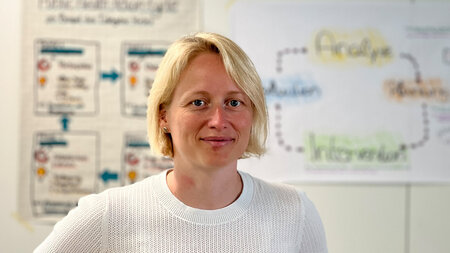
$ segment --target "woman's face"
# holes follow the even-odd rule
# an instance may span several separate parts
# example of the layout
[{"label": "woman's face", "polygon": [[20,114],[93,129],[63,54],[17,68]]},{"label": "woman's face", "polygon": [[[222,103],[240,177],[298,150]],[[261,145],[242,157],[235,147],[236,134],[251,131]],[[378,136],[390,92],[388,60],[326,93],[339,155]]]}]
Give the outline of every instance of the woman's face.
[{"label": "woman's face", "polygon": [[169,107],[162,110],[161,127],[167,127],[172,137],[175,167],[180,166],[191,166],[196,169],[200,167],[209,169],[235,166],[238,159],[242,156],[248,145],[252,123],[252,107],[250,99],[245,94],[233,81],[227,74],[221,58],[218,54],[210,53],[203,53],[193,59],[181,75],[180,80],[173,94],[172,101]]}]

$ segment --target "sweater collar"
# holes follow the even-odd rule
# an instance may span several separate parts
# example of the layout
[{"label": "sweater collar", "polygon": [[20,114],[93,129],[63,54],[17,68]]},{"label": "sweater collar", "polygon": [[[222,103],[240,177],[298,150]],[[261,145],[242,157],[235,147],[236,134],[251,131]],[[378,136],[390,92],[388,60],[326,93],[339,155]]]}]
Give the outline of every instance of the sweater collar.
[{"label": "sweater collar", "polygon": [[241,177],[243,184],[243,188],[239,197],[232,203],[226,207],[214,210],[207,210],[195,208],[186,205],[174,196],[167,185],[166,177],[169,170],[165,170],[156,176],[154,182],[154,190],[162,206],[168,211],[174,215],[184,220],[199,224],[210,225],[216,225],[226,223],[235,220],[244,214],[248,210],[252,200],[254,190],[252,177],[248,174],[244,172],[238,171]]}]

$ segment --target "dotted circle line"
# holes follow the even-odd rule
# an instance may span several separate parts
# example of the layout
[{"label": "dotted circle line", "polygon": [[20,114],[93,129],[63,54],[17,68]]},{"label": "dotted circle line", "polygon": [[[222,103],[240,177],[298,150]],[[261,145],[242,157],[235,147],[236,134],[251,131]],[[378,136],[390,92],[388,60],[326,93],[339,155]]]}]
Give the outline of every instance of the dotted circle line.
[{"label": "dotted circle line", "polygon": [[277,139],[277,144],[283,148],[288,152],[294,151],[296,152],[303,153],[305,149],[301,146],[294,146],[286,143],[286,142],[283,137],[282,127],[281,120],[282,122],[282,117],[281,113],[282,109],[281,104],[277,103],[275,105],[276,114],[275,115],[275,135]]},{"label": "dotted circle line", "polygon": [[297,54],[301,53],[303,54],[307,53],[307,49],[306,47],[303,47],[299,48],[286,48],[277,52],[276,69],[277,73],[281,73],[283,70],[282,66],[283,64],[283,59],[284,55],[293,54]]},{"label": "dotted circle line", "polygon": [[407,144],[402,144],[400,147],[401,150],[404,150],[408,148],[413,149],[418,148],[424,146],[429,139],[430,130],[429,127],[428,107],[429,106],[425,103],[423,103],[421,107],[422,107],[422,113],[423,121],[422,119],[423,127],[423,133],[422,138],[418,141],[413,143]]},{"label": "dotted circle line", "polygon": [[408,60],[412,65],[414,69],[415,73],[415,75],[416,83],[419,84],[422,82],[421,73],[420,75],[419,65],[417,61],[414,57],[414,56],[408,53],[400,53],[400,58],[402,58]]}]

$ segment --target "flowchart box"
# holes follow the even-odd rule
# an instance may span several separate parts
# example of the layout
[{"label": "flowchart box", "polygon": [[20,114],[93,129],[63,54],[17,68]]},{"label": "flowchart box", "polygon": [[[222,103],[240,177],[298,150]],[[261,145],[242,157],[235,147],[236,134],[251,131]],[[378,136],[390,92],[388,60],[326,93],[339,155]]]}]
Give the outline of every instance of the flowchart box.
[{"label": "flowchart box", "polygon": [[147,43],[122,43],[121,66],[121,71],[123,74],[121,85],[121,102],[122,107],[121,111],[124,116],[141,117],[145,117],[147,108],[147,99],[154,80],[156,71],[160,62],[164,55],[169,45],[169,42],[151,42]]},{"label": "flowchart box", "polygon": [[98,92],[99,70],[99,47],[98,43],[90,41],[60,40],[40,39],[35,41],[35,53],[34,104],[34,110],[37,115],[60,114],[68,114],[87,115],[96,114],[98,111]]},{"label": "flowchart box", "polygon": [[124,184],[131,184],[145,178],[159,173],[162,171],[173,167],[172,159],[165,157],[161,157],[155,156],[150,153],[150,149],[145,132],[129,132],[124,135],[123,157],[122,162]]},{"label": "flowchart box", "polygon": [[48,131],[35,133],[34,138],[31,169],[31,200],[33,213],[34,217],[65,216],[71,209],[75,207],[79,198],[85,195],[96,192],[96,185],[99,163],[99,136],[94,132],[71,132],[69,133]]}]

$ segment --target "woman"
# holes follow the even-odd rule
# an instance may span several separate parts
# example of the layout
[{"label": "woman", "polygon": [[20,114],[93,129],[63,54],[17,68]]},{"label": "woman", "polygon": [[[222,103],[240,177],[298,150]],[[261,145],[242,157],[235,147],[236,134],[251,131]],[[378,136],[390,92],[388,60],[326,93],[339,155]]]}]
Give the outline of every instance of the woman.
[{"label": "woman", "polygon": [[236,169],[239,158],[262,155],[267,134],[267,113],[261,82],[249,58],[234,42],[220,35],[208,33],[199,33],[180,39],[169,48],[160,65],[148,101],[148,133],[152,151],[173,158],[174,168],[130,186],[111,189],[99,194],[81,198],[78,207],[56,225],[49,237],[37,248],[35,252],[327,252],[325,236],[320,218],[314,206],[303,193],[290,186],[264,182]]}]

